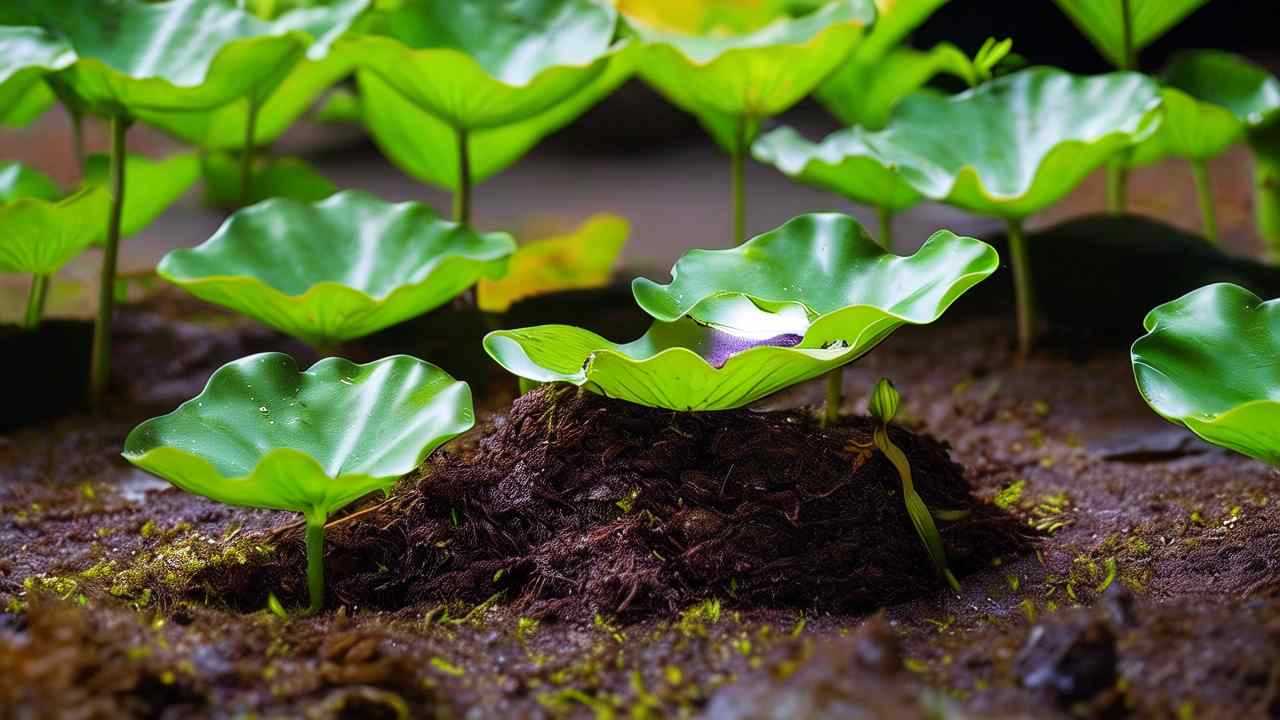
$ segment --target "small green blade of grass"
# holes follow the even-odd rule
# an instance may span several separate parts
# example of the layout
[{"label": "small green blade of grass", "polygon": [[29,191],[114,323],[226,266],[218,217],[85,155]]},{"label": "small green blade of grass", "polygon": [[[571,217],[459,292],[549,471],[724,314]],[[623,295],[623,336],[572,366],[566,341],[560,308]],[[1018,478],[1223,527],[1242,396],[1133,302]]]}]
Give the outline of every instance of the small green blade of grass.
[{"label": "small green blade of grass", "polygon": [[896,468],[902,481],[904,498],[909,516],[938,574],[945,579],[950,587],[956,591],[960,590],[958,581],[948,568],[945,551],[940,535],[929,509],[914,488],[909,463],[905,455],[888,437],[886,427],[882,426],[875,431],[874,442]]}]

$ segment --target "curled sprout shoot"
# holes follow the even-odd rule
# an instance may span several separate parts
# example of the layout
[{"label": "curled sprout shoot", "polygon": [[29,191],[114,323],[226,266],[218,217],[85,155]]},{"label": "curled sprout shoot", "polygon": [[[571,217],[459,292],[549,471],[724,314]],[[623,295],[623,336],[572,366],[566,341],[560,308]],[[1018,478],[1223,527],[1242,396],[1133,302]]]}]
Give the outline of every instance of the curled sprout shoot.
[{"label": "curled sprout shoot", "polygon": [[948,567],[943,543],[930,511],[914,487],[910,465],[904,453],[888,436],[888,425],[896,414],[900,404],[900,394],[887,378],[881,378],[876,384],[868,404],[869,413],[878,421],[873,437],[873,443],[895,467],[902,481],[904,499],[909,516],[937,572],[953,590],[959,591],[959,583]]}]

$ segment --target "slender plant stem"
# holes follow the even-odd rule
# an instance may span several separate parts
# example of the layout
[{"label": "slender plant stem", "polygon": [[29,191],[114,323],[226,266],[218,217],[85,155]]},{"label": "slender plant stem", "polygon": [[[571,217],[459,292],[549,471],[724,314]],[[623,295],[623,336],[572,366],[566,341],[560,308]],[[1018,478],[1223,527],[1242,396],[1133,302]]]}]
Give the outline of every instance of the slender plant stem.
[{"label": "slender plant stem", "polygon": [[1134,70],[1136,66],[1136,54],[1133,41],[1131,0],[1121,0],[1122,47],[1121,70]]},{"label": "slender plant stem", "polygon": [[92,345],[90,388],[90,403],[95,409],[99,408],[107,387],[110,371],[110,351],[111,329],[115,297],[116,270],[126,185],[125,180],[126,136],[131,120],[121,115],[112,116],[110,124],[111,139],[110,152],[111,203],[100,277],[99,304]]},{"label": "slender plant stem", "polygon": [[323,515],[313,517],[309,515],[307,519],[305,534],[305,540],[309,597],[309,613],[316,613],[323,609],[325,594],[325,571],[324,558],[325,536],[325,519]]},{"label": "slender plant stem", "polygon": [[1206,161],[1202,159],[1192,159],[1190,162],[1202,218],[1202,232],[1206,239],[1216,245],[1219,241],[1219,235],[1216,218],[1213,191]]},{"label": "slender plant stem", "polygon": [[731,154],[731,184],[733,223],[733,245],[737,246],[745,242],[745,165],[747,126],[748,121],[746,116],[739,116],[736,121],[734,144]]},{"label": "slender plant stem", "polygon": [[878,239],[881,246],[888,251],[892,251],[894,246],[893,231],[893,225],[894,213],[889,207],[881,206],[877,208],[879,224]]},{"label": "slender plant stem", "polygon": [[250,94],[247,100],[247,108],[245,137],[240,159],[240,192],[239,203],[242,207],[248,205],[252,197],[253,168],[257,118],[259,109],[259,104],[254,94]]},{"label": "slender plant stem", "polygon": [[1254,191],[1255,221],[1270,260],[1274,263],[1280,262],[1280,152],[1273,153],[1260,147],[1254,147]]},{"label": "slender plant stem", "polygon": [[83,113],[68,106],[67,111],[70,118],[72,137],[72,144],[74,157],[79,175],[83,179],[86,167],[86,155]]},{"label": "slender plant stem", "polygon": [[456,131],[456,139],[458,147],[458,182],[453,199],[453,213],[455,222],[465,225],[469,225],[471,221],[471,169],[468,136],[468,131],[459,127]]},{"label": "slender plant stem", "polygon": [[24,326],[28,329],[35,329],[39,327],[42,318],[47,296],[50,278],[47,274],[33,274],[25,315]]},{"label": "slender plant stem", "polygon": [[843,398],[843,368],[838,368],[826,374],[826,388],[824,410],[822,421],[823,426],[833,426],[838,422]]},{"label": "slender plant stem", "polygon": [[1021,220],[1010,219],[1007,224],[1007,234],[1009,243],[1015,294],[1019,356],[1024,358],[1029,354],[1034,340],[1036,307],[1028,252]]},{"label": "slender plant stem", "polygon": [[[1118,214],[1127,211],[1127,188],[1129,176],[1128,160],[1130,154],[1126,151],[1122,151],[1108,163],[1106,171],[1107,175],[1107,208],[1110,213]],[[1121,0],[1122,45],[1119,70],[1134,70],[1136,66],[1136,53],[1133,45],[1132,24],[1132,14],[1129,0]]]}]

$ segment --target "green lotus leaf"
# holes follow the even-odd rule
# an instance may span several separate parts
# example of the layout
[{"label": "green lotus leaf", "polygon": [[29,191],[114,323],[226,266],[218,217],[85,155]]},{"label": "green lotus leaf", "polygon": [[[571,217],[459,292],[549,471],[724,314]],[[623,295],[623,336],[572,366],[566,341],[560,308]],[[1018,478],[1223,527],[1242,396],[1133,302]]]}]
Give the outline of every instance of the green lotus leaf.
[{"label": "green lotus leaf", "polygon": [[901,174],[921,195],[983,214],[1018,220],[1052,205],[1120,150],[1147,139],[1158,127],[1160,95],[1156,84],[1141,74],[1122,72],[1096,76],[1076,76],[1050,68],[1028,68],[951,97],[920,91],[899,104],[884,130],[861,134],[861,141]]},{"label": "green lotus leaf", "polygon": [[58,81],[93,113],[107,115],[210,109],[252,94],[264,95],[279,84],[310,47],[320,54],[367,5],[369,0],[335,0],[330,6],[299,9],[271,21],[262,20],[228,0],[174,0],[154,4],[139,0],[115,0],[107,11],[95,0],[13,0],[7,12],[28,24],[47,28],[74,52],[75,62],[57,74]]},{"label": "green lotus leaf", "polygon": [[854,201],[869,204],[895,212],[911,208],[923,198],[898,172],[879,158],[864,141],[865,130],[856,126],[832,134],[818,144],[812,143],[791,128],[781,127],[758,139],[752,147],[753,156],[762,163],[773,165],[785,174],[803,183],[837,193]]},{"label": "green lotus leaf", "polygon": [[362,336],[440,306],[483,277],[500,277],[516,245],[506,233],[481,234],[439,218],[433,210],[419,203],[389,204],[363,192],[345,191],[314,205],[278,198],[238,211],[207,241],[196,248],[174,250],[165,256],[156,270],[162,277],[207,301],[223,305],[315,345],[325,346]]},{"label": "green lotus leaf", "polygon": [[1280,301],[1264,301],[1246,289],[1226,282],[1207,286],[1153,309],[1143,322],[1147,334],[1134,343],[1131,354],[1137,385],[1144,399],[1160,416],[1186,427],[1208,441],[1275,465],[1280,465],[1280,368],[1274,360],[1280,355]]},{"label": "green lotus leaf", "polygon": [[690,34],[655,28],[632,20],[630,25],[643,44],[637,65],[640,75],[674,104],[696,115],[708,114],[759,119],[774,116],[805,97],[844,60],[862,37],[866,27],[875,20],[875,8],[870,0],[835,0],[808,14],[793,18],[783,17],[756,31],[737,34]]},{"label": "green lotus leaf", "polygon": [[994,249],[979,241],[939,230],[914,256],[901,257],[884,252],[851,217],[834,214],[803,215],[730,251],[691,251],[676,264],[668,287],[639,278],[632,285],[638,304],[657,319],[648,332],[635,341],[619,345],[578,327],[555,325],[491,332],[484,341],[487,352],[511,373],[538,382],[569,382],[601,394],[644,405],[683,411],[719,410],[740,407],[793,384],[817,377],[866,353],[900,325],[932,322],[961,294],[994,271],[999,263]]},{"label": "green lotus leaf", "polygon": [[68,66],[75,60],[75,56],[68,46],[46,30],[35,27],[0,26],[0,123],[16,126],[24,125],[51,105],[54,99],[44,80],[45,75]]},{"label": "green lotus leaf", "polygon": [[15,162],[0,162],[0,203],[6,203],[25,197],[46,200],[56,200],[63,194],[54,181],[42,173],[23,164]]},{"label": "green lotus leaf", "polygon": [[[200,176],[200,161],[194,152],[176,153],[159,161],[140,155],[131,154],[126,157],[125,170],[128,180],[121,222],[122,237],[132,235],[146,228],[187,192]],[[109,158],[104,155],[92,155],[86,161],[84,173],[86,184],[106,188],[109,184]],[[103,243],[102,226],[98,226],[98,244]]]},{"label": "green lotus leaf", "polygon": [[592,0],[511,0],[507,2],[465,3],[448,0],[405,0],[380,16],[379,34],[356,35],[343,40],[338,46],[359,66],[362,75],[371,72],[413,104],[449,127],[466,131],[505,126],[538,115],[584,87],[603,71],[616,25],[616,13],[611,6]]},{"label": "green lotus leaf", "polygon": [[359,95],[353,90],[345,87],[335,87],[328,94],[314,112],[313,117],[317,122],[333,124],[357,124],[363,122],[363,102]]},{"label": "green lotus leaf", "polygon": [[[318,202],[338,192],[337,186],[302,159],[292,157],[271,158],[258,162],[253,170],[248,205],[278,197],[304,202]],[[242,204],[240,159],[224,153],[210,153],[201,158],[206,201],[215,208],[239,208]]]},{"label": "green lotus leaf", "polygon": [[1161,90],[1163,113],[1159,128],[1153,135],[1133,149],[1129,162],[1135,166],[1147,165],[1169,156],[1195,160],[1207,160],[1220,154],[1242,137],[1245,129],[1239,119],[1228,109],[1210,102],[1203,102],[1175,88],[1166,87]]},{"label": "green lotus leaf", "polygon": [[1169,85],[1195,98],[1227,109],[1250,128],[1265,125],[1280,116],[1280,80],[1262,68],[1234,54],[1211,50],[1200,50],[1178,54],[1166,70],[1164,78]]},{"label": "green lotus leaf", "polygon": [[[357,72],[363,121],[381,150],[396,166],[417,179],[451,190],[458,190],[458,135],[454,129],[400,93],[374,72]],[[511,165],[547,135],[567,125],[618,87],[633,71],[632,55],[622,46],[606,57],[603,71],[593,77],[588,84],[540,113],[509,124],[466,133],[472,182],[481,182]]]},{"label": "green lotus leaf", "polygon": [[[1105,58],[1119,68],[1133,68],[1136,54],[1159,37],[1193,11],[1205,4],[1208,0],[1092,0],[1055,0],[1058,5],[1088,38]],[[1128,57],[1126,57],[1125,22],[1124,12],[1127,7],[1129,14],[1130,36]]]},{"label": "green lotus leaf", "polygon": [[940,43],[928,51],[921,51],[910,48],[897,48],[873,59],[863,59],[863,52],[856,52],[853,58],[835,71],[815,92],[816,99],[844,124],[876,129],[886,124],[894,107],[903,99],[926,85],[931,79],[940,74],[950,74],[972,85],[975,79],[972,63],[959,49],[948,43]]},{"label": "green lotus leaf", "polygon": [[265,352],[229,363],[214,373],[203,391],[171,413],[143,422],[127,436],[123,454],[131,463],[188,491],[226,504],[302,512],[309,517],[323,517],[373,491],[389,489],[398,478],[416,468],[434,449],[474,426],[470,388],[433,365],[402,354],[362,365],[330,357],[301,372],[291,356]]},{"label": "green lotus leaf", "polygon": [[[352,71],[352,62],[347,58],[334,52],[318,60],[302,60],[291,69],[274,91],[258,104],[254,127],[254,146],[271,145],[310,108],[319,96]],[[212,150],[236,150],[244,148],[249,111],[249,98],[243,97],[212,110],[177,112],[137,112],[139,119],[193,145]]]},{"label": "green lotus leaf", "polygon": [[[51,275],[93,243],[106,221],[110,203],[109,193],[103,187],[89,187],[61,200],[49,199],[43,192],[22,197],[7,197],[0,187],[0,272],[30,273],[36,275]],[[0,172],[1,183],[6,173]]]}]

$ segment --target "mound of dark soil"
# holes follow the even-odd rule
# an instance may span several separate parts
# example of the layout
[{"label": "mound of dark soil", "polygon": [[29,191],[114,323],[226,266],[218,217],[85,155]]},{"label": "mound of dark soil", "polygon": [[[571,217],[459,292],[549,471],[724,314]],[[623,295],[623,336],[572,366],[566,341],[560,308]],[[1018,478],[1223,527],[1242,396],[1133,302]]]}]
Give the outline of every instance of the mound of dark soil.
[{"label": "mound of dark soil", "polygon": [[[854,417],[836,429],[823,430],[804,414],[751,412],[676,413],[639,407],[566,388],[544,388],[522,397],[467,456],[440,455],[416,484],[402,488],[396,500],[329,531],[330,588],[339,603],[379,607],[457,600],[480,602],[499,593],[536,615],[640,614],[683,607],[709,595],[752,606],[853,610],[880,606],[935,589],[940,584],[905,510],[898,474],[871,444],[872,421]],[[1026,547],[1026,537],[1018,521],[974,499],[961,470],[939,442],[893,427],[890,435],[909,457],[917,488],[931,509],[967,512],[960,521],[940,523],[952,568],[960,574]],[[296,546],[279,555],[269,578],[221,577],[212,582],[255,608],[268,587],[289,589],[301,580],[302,559]]]}]

